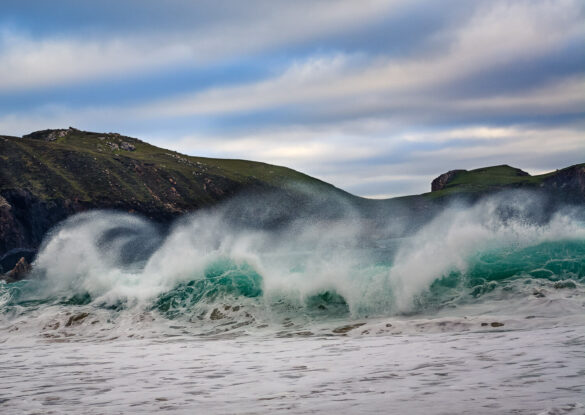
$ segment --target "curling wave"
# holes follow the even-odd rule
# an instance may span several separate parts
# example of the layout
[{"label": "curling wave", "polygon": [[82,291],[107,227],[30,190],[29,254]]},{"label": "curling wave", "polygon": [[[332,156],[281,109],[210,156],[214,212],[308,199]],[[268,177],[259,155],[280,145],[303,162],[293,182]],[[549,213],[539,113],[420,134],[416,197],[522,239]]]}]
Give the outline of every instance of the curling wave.
[{"label": "curling wave", "polygon": [[184,218],[166,232],[147,220],[131,215],[101,211],[81,214],[67,220],[48,236],[37,257],[30,280],[12,284],[0,284],[0,308],[5,315],[51,306],[86,306],[118,312],[127,310],[155,312],[169,319],[203,320],[220,318],[228,312],[246,316],[299,315],[309,318],[383,316],[402,314],[431,314],[446,309],[494,301],[540,301],[544,298],[582,296],[585,291],[585,227],[572,211],[557,213],[544,223],[536,223],[522,214],[522,206],[516,206],[515,214],[501,214],[506,199],[494,198],[473,206],[448,208],[409,238],[394,239],[391,230],[374,240],[364,234],[365,222],[354,217],[336,221],[298,221],[278,231],[252,230],[232,227],[222,210],[201,212]]}]

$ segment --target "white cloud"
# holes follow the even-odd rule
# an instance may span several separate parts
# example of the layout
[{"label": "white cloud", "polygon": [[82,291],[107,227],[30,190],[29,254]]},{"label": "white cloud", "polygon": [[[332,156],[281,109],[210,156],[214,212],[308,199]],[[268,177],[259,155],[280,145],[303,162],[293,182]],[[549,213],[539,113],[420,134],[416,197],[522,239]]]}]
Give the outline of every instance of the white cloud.
[{"label": "white cloud", "polygon": [[[380,18],[393,9],[397,9],[406,2],[402,0],[385,1],[381,0],[370,0],[362,2],[343,0],[335,3],[335,7],[331,7],[331,3],[322,1],[308,2],[304,4],[261,2],[256,10],[249,10],[243,15],[230,16],[228,11],[215,11],[226,14],[202,26],[176,32],[152,33],[142,33],[128,35],[101,33],[100,37],[80,38],[57,36],[48,38],[34,39],[24,33],[6,29],[0,31],[0,91],[14,91],[101,78],[123,76],[147,72],[174,65],[201,65],[221,59],[250,54],[273,48],[283,47],[320,36],[365,25]],[[197,7],[184,11],[188,13],[197,13]]]},{"label": "white cloud", "polygon": [[550,128],[527,128],[517,127],[509,129],[509,134],[505,140],[497,139],[497,146],[490,140],[484,140],[476,145],[459,148],[455,151],[449,147],[433,151],[420,151],[413,155],[417,158],[426,159],[430,157],[439,158],[447,158],[455,162],[476,163],[480,160],[527,160],[535,159],[536,156],[540,157],[547,156],[552,158],[557,154],[574,154],[577,158],[585,156],[585,129],[580,125],[573,128],[564,127]]},{"label": "white cloud", "polygon": [[[216,88],[201,92],[173,97],[150,103],[138,109],[145,117],[162,116],[219,115],[261,110],[290,105],[310,106],[315,113],[335,113],[348,116],[382,110],[414,113],[421,110],[442,110],[446,103],[439,97],[433,97],[433,91],[439,87],[456,86],[457,82],[500,65],[509,65],[519,59],[527,59],[545,55],[576,39],[585,40],[585,27],[576,18],[579,6],[577,2],[563,1],[564,7],[560,10],[555,2],[530,3],[522,2],[511,3],[507,2],[489,3],[490,7],[479,9],[475,17],[457,30],[451,47],[446,53],[397,59],[381,58],[371,60],[358,69],[349,54],[311,58],[302,63],[298,62],[280,76],[248,84]],[[460,101],[459,109],[463,110],[508,108],[525,106],[527,110],[550,108],[554,111],[559,106],[568,106],[583,102],[583,84],[580,80],[568,82],[562,94],[557,91],[547,100],[528,95]]]},{"label": "white cloud", "polygon": [[[7,29],[0,32],[0,91],[17,90],[147,72],[175,65],[202,65],[218,59],[246,56],[262,51],[277,50],[301,42],[309,42],[322,37],[346,32],[358,27],[365,27],[399,12],[410,3],[404,0],[385,1],[375,0],[360,2],[346,0],[336,2],[334,7],[328,2],[280,3],[260,2],[255,10],[232,16],[228,13],[205,24],[187,30],[127,35],[102,33],[100,37],[89,38],[56,36],[39,40]],[[237,99],[238,105],[227,104],[237,95],[259,90],[268,95],[261,102],[253,100],[248,104],[253,107],[305,100],[324,100],[379,91],[395,92],[416,90],[451,81],[463,75],[524,56],[548,52],[570,38],[583,39],[585,30],[580,21],[580,2],[573,0],[560,0],[555,2],[495,1],[481,4],[474,17],[448,35],[454,39],[449,50],[398,61],[381,57],[359,73],[349,72],[330,78],[327,87],[322,86],[312,93],[320,73],[331,71],[330,67],[312,68],[318,61],[312,60],[277,79],[254,85],[210,92],[191,98],[191,114],[204,111],[197,103],[212,94],[216,104],[208,112],[245,110],[243,98]],[[179,97],[175,110],[183,114],[187,105],[186,97]],[[288,86],[306,90],[291,91]],[[197,8],[185,12],[195,13]],[[336,62],[324,62],[332,66]]]},{"label": "white cloud", "polygon": [[343,95],[344,91],[336,91],[332,84],[339,75],[351,66],[351,57],[340,54],[328,57],[323,56],[310,58],[303,62],[296,62],[281,75],[275,78],[254,83],[229,87],[221,87],[194,94],[166,99],[150,103],[136,109],[138,114],[148,118],[154,117],[198,115],[219,115],[228,113],[253,111],[283,105],[307,103],[320,100],[328,100],[338,95]]},{"label": "white cloud", "polygon": [[453,108],[462,112],[484,111],[489,112],[498,111],[502,113],[527,114],[538,114],[542,115],[566,112],[573,112],[585,106],[585,76],[577,76],[558,80],[534,89],[520,92],[506,93],[490,97],[483,97],[459,100]]},{"label": "white cloud", "polygon": [[81,41],[70,39],[46,39],[35,41],[22,35],[4,31],[0,36],[1,49],[0,56],[0,91],[14,91],[58,84],[89,80],[101,77],[114,76],[132,71],[139,71],[143,68],[153,69],[183,61],[190,57],[190,50],[182,44],[160,45],[149,45],[136,39],[117,39]]},{"label": "white cloud", "polygon": [[[173,142],[173,148],[179,151],[191,154],[199,154],[229,158],[246,158],[284,165],[306,170],[315,165],[323,166],[329,164],[341,163],[349,161],[366,160],[378,154],[379,148],[374,140],[364,136],[351,135],[343,131],[343,125],[333,126],[329,125],[321,128],[291,127],[277,128],[236,135],[191,135],[182,137],[178,140]],[[163,145],[165,139],[160,139],[160,144]]]}]

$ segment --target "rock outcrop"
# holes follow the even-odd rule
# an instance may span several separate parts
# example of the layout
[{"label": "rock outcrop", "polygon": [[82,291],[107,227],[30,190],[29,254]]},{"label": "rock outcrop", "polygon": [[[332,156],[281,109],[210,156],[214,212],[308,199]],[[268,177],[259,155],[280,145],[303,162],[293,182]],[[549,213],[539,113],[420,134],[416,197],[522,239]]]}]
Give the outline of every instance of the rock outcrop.
[{"label": "rock outcrop", "polygon": [[54,141],[60,138],[66,137],[70,133],[80,131],[72,127],[67,128],[69,129],[51,129],[36,131],[27,135],[24,135],[23,138],[36,139],[46,141]]},{"label": "rock outcrop", "polygon": [[121,141],[120,146],[119,144],[120,149],[127,151],[135,151],[135,146],[125,141]]},{"label": "rock outcrop", "polygon": [[87,203],[77,202],[67,199],[43,200],[27,189],[1,190],[2,205],[0,209],[0,256],[14,249],[34,250],[39,246],[46,233],[57,223],[74,214],[88,209]]},{"label": "rock outcrop", "polygon": [[442,174],[433,180],[431,184],[431,192],[442,190],[450,183],[457,174],[461,172],[465,172],[467,170],[452,170]]},{"label": "rock outcrop", "polygon": [[585,165],[576,165],[565,169],[559,170],[548,175],[541,183],[541,187],[556,191],[562,194],[564,199],[573,202],[585,202]]},{"label": "rock outcrop", "polygon": [[24,279],[31,270],[31,266],[24,257],[21,257],[12,270],[6,274],[3,278],[8,282],[15,282]]},{"label": "rock outcrop", "polygon": [[448,188],[461,194],[473,192],[476,196],[491,192],[507,189],[520,189],[537,191],[545,194],[559,203],[585,203],[585,164],[579,164],[549,173],[537,176],[531,176],[523,170],[506,165],[489,167],[472,170],[452,170],[441,175],[432,181],[431,188],[433,193]]}]

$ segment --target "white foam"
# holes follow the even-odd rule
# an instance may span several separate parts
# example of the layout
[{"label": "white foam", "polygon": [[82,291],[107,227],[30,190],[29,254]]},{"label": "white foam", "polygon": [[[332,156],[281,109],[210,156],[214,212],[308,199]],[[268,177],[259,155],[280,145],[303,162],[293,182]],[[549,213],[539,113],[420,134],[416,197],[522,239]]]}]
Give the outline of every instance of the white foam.
[{"label": "white foam", "polygon": [[[542,226],[526,221],[522,213],[523,205],[515,201],[514,209],[521,213],[513,218],[503,219],[498,211],[507,206],[504,198],[496,197],[470,207],[452,206],[444,211],[410,238],[401,239],[396,253],[388,251],[388,262],[393,261],[392,266],[376,264],[374,250],[362,248],[366,224],[353,216],[337,221],[298,221],[280,231],[245,230],[228,225],[225,211],[220,209],[192,214],[178,221],[163,241],[152,224],[135,216],[105,212],[85,213],[69,220],[49,236],[34,265],[35,270],[44,275],[47,289],[54,293],[88,292],[96,301],[110,303],[125,300],[139,304],[148,304],[157,296],[175,287],[177,283],[204,278],[205,267],[222,258],[228,258],[237,264],[249,264],[262,278],[263,298],[267,305],[276,299],[286,297],[289,301],[303,303],[308,297],[331,290],[344,297],[354,315],[366,312],[383,314],[413,311],[415,298],[426,291],[435,280],[453,271],[465,272],[474,254],[496,248],[517,248],[563,239],[585,240],[585,227],[568,214],[558,214]],[[138,268],[123,264],[124,251],[134,249],[141,244],[152,244],[152,249],[143,250],[144,260]],[[126,230],[108,239],[118,229]],[[383,240],[393,235],[380,235]]]}]

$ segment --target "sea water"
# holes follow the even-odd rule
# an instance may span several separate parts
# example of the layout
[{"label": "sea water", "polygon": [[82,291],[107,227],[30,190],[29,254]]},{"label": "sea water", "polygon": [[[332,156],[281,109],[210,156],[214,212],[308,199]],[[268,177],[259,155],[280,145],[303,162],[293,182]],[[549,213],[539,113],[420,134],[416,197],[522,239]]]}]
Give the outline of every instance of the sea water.
[{"label": "sea water", "polygon": [[565,209],[536,222],[517,205],[514,214],[502,214],[503,200],[497,199],[470,206],[448,208],[410,235],[395,236],[392,222],[373,238],[363,232],[368,226],[355,216],[334,220],[297,220],[275,230],[234,228],[221,211],[205,211],[183,218],[168,232],[137,216],[106,212],[92,212],[75,216],[52,231],[43,244],[28,280],[10,284],[0,282],[0,411],[4,414],[41,413],[101,414],[122,413],[390,413],[435,414],[584,414],[585,410],[585,226],[578,211]]}]

